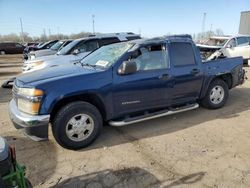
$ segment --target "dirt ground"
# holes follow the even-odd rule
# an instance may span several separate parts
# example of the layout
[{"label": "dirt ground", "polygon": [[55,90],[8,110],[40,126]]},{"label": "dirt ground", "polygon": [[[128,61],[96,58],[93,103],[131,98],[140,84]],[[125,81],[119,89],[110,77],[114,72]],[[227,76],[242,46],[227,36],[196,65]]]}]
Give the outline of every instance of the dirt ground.
[{"label": "dirt ground", "polygon": [[[72,151],[61,148],[55,141],[50,130],[50,140],[45,142],[34,142],[27,138],[15,129],[9,120],[8,111],[8,102],[11,98],[11,90],[0,88],[0,134],[16,147],[18,161],[27,167],[27,176],[35,187],[97,187],[160,187],[164,188],[191,187],[213,187],[228,188],[237,187],[244,188],[250,187],[250,85],[250,81],[246,81],[243,85],[231,90],[229,100],[224,108],[217,110],[209,110],[202,108],[171,116],[156,119],[136,124],[118,128],[109,126],[105,126],[101,135],[94,144],[87,148],[79,151]],[[22,61],[20,56],[0,56],[0,84],[6,79],[16,75],[21,71]],[[250,77],[250,68],[245,67]]]}]

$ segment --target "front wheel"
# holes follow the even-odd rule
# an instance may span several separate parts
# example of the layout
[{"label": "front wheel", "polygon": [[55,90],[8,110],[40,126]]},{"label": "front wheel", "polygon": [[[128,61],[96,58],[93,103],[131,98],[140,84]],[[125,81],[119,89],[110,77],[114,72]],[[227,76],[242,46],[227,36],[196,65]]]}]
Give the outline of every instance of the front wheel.
[{"label": "front wheel", "polygon": [[100,113],[96,107],[86,102],[77,101],[79,102],[73,102],[63,107],[56,115],[52,124],[52,131],[54,136],[56,140],[62,147],[75,150],[83,148],[91,144],[98,136],[101,131],[103,123],[102,117]]},{"label": "front wheel", "polygon": [[202,99],[201,104],[205,107],[211,109],[216,109],[220,108],[224,106],[228,98],[229,92],[228,86],[224,81],[220,79],[216,79],[210,84],[206,94],[204,98]]}]

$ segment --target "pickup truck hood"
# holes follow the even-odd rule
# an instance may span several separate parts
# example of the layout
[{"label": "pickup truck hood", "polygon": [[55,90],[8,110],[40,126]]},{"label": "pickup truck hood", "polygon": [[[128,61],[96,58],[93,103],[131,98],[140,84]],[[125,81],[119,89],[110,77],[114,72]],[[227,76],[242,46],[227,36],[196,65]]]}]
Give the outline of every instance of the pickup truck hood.
[{"label": "pickup truck hood", "polygon": [[23,74],[17,77],[18,82],[20,82],[24,84],[28,84],[39,81],[43,81],[51,79],[57,79],[65,76],[69,77],[71,75],[73,76],[81,74],[89,74],[101,71],[101,69],[97,69],[90,67],[83,67],[79,64],[75,64],[71,63],[71,64],[62,65],[48,68],[46,69],[41,70]]},{"label": "pickup truck hood", "polygon": [[26,64],[30,63],[34,63],[40,61],[42,61],[49,66],[58,65],[65,63],[68,63],[75,62],[81,59],[90,53],[88,52],[84,52],[86,53],[81,53],[77,55],[70,54],[68,55],[59,55],[55,54],[55,55],[42,56],[37,58],[33,60],[29,60],[24,63],[28,63]]},{"label": "pickup truck hood", "polygon": [[39,61],[43,61],[52,60],[58,58],[60,56],[65,56],[63,55],[59,55],[53,54],[55,55],[51,55],[39,57],[33,60],[28,60],[24,62],[28,64],[29,63],[34,63]]},{"label": "pickup truck hood", "polygon": [[57,51],[49,49],[45,49],[41,50],[30,52],[30,54],[34,54],[37,58],[38,57],[44,56],[53,55],[57,53]]}]

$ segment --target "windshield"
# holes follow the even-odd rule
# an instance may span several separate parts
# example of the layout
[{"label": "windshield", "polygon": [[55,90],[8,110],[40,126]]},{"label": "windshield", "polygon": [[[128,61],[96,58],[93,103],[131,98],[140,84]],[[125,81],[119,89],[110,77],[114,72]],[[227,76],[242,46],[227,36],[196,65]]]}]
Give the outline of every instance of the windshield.
[{"label": "windshield", "polygon": [[216,38],[212,38],[208,40],[205,44],[210,46],[214,46],[223,47],[225,43],[226,43],[228,39],[220,39],[218,38],[214,39]]},{"label": "windshield", "polygon": [[114,64],[123,54],[133,46],[133,44],[129,43],[115,43],[117,44],[113,44],[105,46],[104,46],[98,49],[92,53],[88,55],[88,56],[81,60],[81,64],[86,65],[98,66],[103,68],[107,68]]},{"label": "windshield", "polygon": [[57,54],[60,55],[65,55],[74,47],[80,42],[79,40],[75,40],[69,43],[69,44],[64,47],[59,51],[58,52]]},{"label": "windshield", "polygon": [[63,44],[65,42],[61,41],[56,42],[53,46],[52,44],[52,47],[49,49],[57,51]]}]

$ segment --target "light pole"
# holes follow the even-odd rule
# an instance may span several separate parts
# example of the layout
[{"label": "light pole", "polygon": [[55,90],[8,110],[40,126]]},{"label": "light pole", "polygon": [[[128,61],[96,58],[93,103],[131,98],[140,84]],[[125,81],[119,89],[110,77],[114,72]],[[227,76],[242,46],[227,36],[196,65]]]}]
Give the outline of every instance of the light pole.
[{"label": "light pole", "polygon": [[95,20],[95,15],[92,15],[92,24],[93,30],[93,34],[95,34],[95,22],[94,18]]}]

